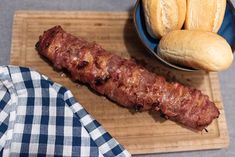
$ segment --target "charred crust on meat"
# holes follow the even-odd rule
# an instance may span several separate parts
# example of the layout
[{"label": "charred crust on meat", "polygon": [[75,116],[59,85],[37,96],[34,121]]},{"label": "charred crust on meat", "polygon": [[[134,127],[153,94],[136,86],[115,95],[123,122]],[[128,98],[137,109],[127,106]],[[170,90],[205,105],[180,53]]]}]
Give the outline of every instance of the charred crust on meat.
[{"label": "charred crust on meat", "polygon": [[103,80],[102,77],[96,77],[94,81],[96,86],[101,85],[103,84]]},{"label": "charred crust on meat", "polygon": [[161,111],[160,112],[160,117],[165,119],[169,119],[169,117]]},{"label": "charred crust on meat", "polygon": [[107,82],[109,78],[110,80],[110,75],[105,75],[107,76],[101,77],[99,76],[95,78],[94,82],[96,86],[102,85],[106,82]]},{"label": "charred crust on meat", "polygon": [[35,45],[35,49],[38,51],[41,51],[40,46],[39,40]]},{"label": "charred crust on meat", "polygon": [[45,45],[46,49],[47,48],[51,45],[50,44],[48,41]]},{"label": "charred crust on meat", "polygon": [[134,108],[136,112],[142,111],[140,110],[143,109],[143,105],[141,104],[136,104],[135,103]]},{"label": "charred crust on meat", "polygon": [[155,102],[154,104],[153,102],[152,108],[153,110],[158,111],[160,110],[159,103],[160,102]]},{"label": "charred crust on meat", "polygon": [[90,63],[86,61],[83,61],[77,64],[77,68],[78,70],[82,69],[88,65]]}]

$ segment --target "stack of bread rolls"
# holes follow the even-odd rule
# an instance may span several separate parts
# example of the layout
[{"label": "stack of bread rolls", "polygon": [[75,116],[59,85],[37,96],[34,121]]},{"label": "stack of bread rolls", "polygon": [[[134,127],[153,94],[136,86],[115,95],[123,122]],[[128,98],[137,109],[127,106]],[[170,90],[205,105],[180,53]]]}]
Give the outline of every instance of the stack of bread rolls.
[{"label": "stack of bread rolls", "polygon": [[221,71],[227,69],[232,64],[233,58],[232,49],[225,39],[217,34],[218,31],[222,24],[224,17],[226,5],[226,0],[142,0],[145,17],[146,26],[148,34],[154,38],[161,38],[160,42],[157,49],[157,53],[164,59],[171,63],[196,69],[200,69],[208,71]]}]

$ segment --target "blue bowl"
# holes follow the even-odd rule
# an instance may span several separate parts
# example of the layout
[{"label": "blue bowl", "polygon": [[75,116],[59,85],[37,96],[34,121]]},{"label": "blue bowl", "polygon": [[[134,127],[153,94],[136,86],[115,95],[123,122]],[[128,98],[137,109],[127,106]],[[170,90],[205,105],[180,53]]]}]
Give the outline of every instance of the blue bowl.
[{"label": "blue bowl", "polygon": [[[152,54],[159,60],[169,66],[176,69],[184,71],[196,71],[196,69],[188,68],[189,67],[184,67],[172,64],[160,57],[155,51],[158,45],[160,40],[152,38],[148,33],[146,29],[144,16],[144,12],[142,6],[142,0],[137,0],[134,10],[134,21],[135,25],[138,35],[142,42],[151,54]],[[231,2],[228,0],[227,3],[224,19],[221,27],[218,32],[218,34],[225,38],[232,48],[233,52],[234,51],[235,45],[235,10]]]}]

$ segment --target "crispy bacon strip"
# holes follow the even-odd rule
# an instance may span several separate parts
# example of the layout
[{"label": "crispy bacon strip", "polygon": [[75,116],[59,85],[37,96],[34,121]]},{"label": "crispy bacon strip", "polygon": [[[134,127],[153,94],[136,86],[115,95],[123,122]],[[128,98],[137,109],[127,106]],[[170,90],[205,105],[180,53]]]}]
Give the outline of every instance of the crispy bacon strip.
[{"label": "crispy bacon strip", "polygon": [[202,94],[199,90],[176,83],[169,83],[162,77],[150,72],[140,65],[131,60],[124,59],[116,55],[106,51],[99,45],[95,43],[91,43],[67,33],[59,26],[56,26],[46,31],[39,37],[39,41],[36,45],[36,48],[39,53],[51,61],[56,69],[66,69],[70,72],[73,79],[88,84],[99,93],[105,95],[116,102],[125,107],[132,108],[138,110],[147,110],[160,111],[165,117],[189,127],[200,131],[210,124],[213,120],[219,116],[219,112],[214,103],[209,100],[208,96]]}]

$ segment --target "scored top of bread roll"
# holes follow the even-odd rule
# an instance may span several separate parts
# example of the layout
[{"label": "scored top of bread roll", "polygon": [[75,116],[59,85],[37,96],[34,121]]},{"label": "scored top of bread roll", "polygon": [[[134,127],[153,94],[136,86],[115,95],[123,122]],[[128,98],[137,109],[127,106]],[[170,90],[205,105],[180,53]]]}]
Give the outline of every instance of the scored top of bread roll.
[{"label": "scored top of bread roll", "polygon": [[219,71],[227,69],[231,65],[233,60],[233,56],[232,51],[230,46],[224,38],[214,33],[210,32],[201,31],[179,30],[170,32],[161,39],[157,50],[159,55],[164,59],[171,63],[195,68],[196,69],[202,69],[208,71]]},{"label": "scored top of bread roll", "polygon": [[173,30],[181,29],[184,23],[186,12],[186,0],[142,0],[142,1],[144,12],[146,27],[149,34],[154,38],[160,38],[167,33]]},{"label": "scored top of bread roll", "polygon": [[224,17],[226,6],[226,0],[187,0],[187,9],[185,23],[185,29],[194,30],[201,30],[214,32],[218,32],[218,31],[222,24]]}]

